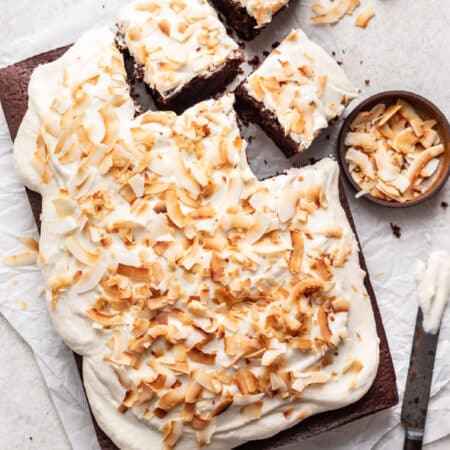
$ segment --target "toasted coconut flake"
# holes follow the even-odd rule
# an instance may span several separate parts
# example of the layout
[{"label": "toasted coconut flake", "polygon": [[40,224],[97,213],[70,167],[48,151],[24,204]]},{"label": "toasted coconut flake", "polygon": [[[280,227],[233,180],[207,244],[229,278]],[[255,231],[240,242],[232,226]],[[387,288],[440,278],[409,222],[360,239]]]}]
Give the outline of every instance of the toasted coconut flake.
[{"label": "toasted coconut flake", "polygon": [[383,115],[381,117],[378,123],[378,126],[382,126],[388,122],[402,107],[402,105],[400,104],[394,104],[387,108]]},{"label": "toasted coconut flake", "polygon": [[145,183],[144,179],[141,174],[136,174],[128,180],[128,183],[132,189],[136,197],[138,198],[143,196],[145,192]]},{"label": "toasted coconut flake", "polygon": [[199,349],[195,347],[187,351],[187,355],[191,360],[196,362],[200,364],[209,365],[214,365],[216,360],[216,354],[213,354],[205,353]]},{"label": "toasted coconut flake", "polygon": [[124,320],[121,314],[116,314],[110,315],[102,313],[93,308],[89,308],[86,312],[86,314],[90,319],[99,324],[103,326],[109,327],[123,324]]},{"label": "toasted coconut flake", "polygon": [[123,264],[119,264],[117,270],[117,274],[125,276],[136,281],[148,281],[148,270],[144,268],[140,267],[136,267]]},{"label": "toasted coconut flake", "polygon": [[226,411],[233,403],[233,399],[231,398],[226,398],[218,404],[215,408],[212,413],[212,417],[218,416],[219,415]]},{"label": "toasted coconut flake", "polygon": [[240,391],[243,395],[247,395],[256,393],[258,388],[258,381],[255,375],[248,369],[244,368],[237,373],[236,378],[236,383]]},{"label": "toasted coconut flake", "polygon": [[75,211],[75,203],[71,198],[66,190],[59,190],[57,197],[53,201],[54,206],[57,213],[59,217],[63,218],[69,216],[73,216]]},{"label": "toasted coconut flake", "polygon": [[17,237],[17,240],[21,242],[27,247],[31,250],[37,251],[38,253],[39,249],[39,242],[32,236],[23,236],[21,237]]},{"label": "toasted coconut flake", "polygon": [[100,255],[98,251],[92,251],[86,248],[79,239],[79,238],[75,236],[71,236],[66,239],[66,247],[69,253],[75,258],[82,263],[89,266],[94,266],[98,261]]},{"label": "toasted coconut flake", "polygon": [[178,202],[176,195],[174,191],[166,191],[166,202],[167,212],[168,216],[173,223],[179,228],[183,228],[185,220]]},{"label": "toasted coconut flake", "polygon": [[312,372],[308,373],[301,373],[297,375],[299,376],[297,379],[292,385],[292,389],[298,392],[302,392],[308,386],[312,384],[321,384],[326,383],[327,379],[325,373],[321,372]]},{"label": "toasted coconut flake", "polygon": [[311,264],[310,266],[313,271],[321,278],[326,281],[330,281],[333,277],[333,274],[330,268],[330,265],[325,262],[323,258],[316,258]]},{"label": "toasted coconut flake", "polygon": [[162,19],[159,23],[158,25],[162,32],[166,35],[170,37],[170,24],[168,20],[166,19]]},{"label": "toasted coconut flake", "polygon": [[317,15],[322,15],[327,13],[327,9],[323,4],[319,3],[313,3],[311,6],[313,12]]},{"label": "toasted coconut flake", "polygon": [[252,95],[259,101],[263,101],[266,95],[264,90],[261,85],[259,78],[257,75],[253,75],[249,77],[247,82],[252,92]]},{"label": "toasted coconut flake", "polygon": [[[332,24],[338,22],[347,12],[351,8],[352,4],[351,0],[337,0],[329,9],[322,13],[311,18],[312,22],[318,24]],[[316,3],[316,5],[316,11],[318,8]]]},{"label": "toasted coconut flake", "polygon": [[367,133],[357,132],[348,132],[345,138],[345,145],[352,147],[361,147],[364,151],[371,152],[377,150],[377,143],[375,138],[371,135]]},{"label": "toasted coconut flake", "polygon": [[120,128],[120,124],[118,115],[114,108],[109,104],[107,104],[98,111],[103,120],[105,129],[105,135],[101,143],[109,147],[110,147],[116,142],[119,136]]},{"label": "toasted coconut flake", "polygon": [[175,407],[180,404],[185,402],[186,391],[186,387],[187,386],[183,385],[175,389],[171,389],[161,396],[156,404],[157,408],[159,408],[166,411],[171,409]]},{"label": "toasted coconut flake", "polygon": [[341,312],[348,312],[350,309],[350,303],[348,300],[344,299],[336,299],[332,301],[332,305],[333,309],[336,313]]},{"label": "toasted coconut flake", "polygon": [[223,260],[214,252],[213,252],[211,256],[210,267],[211,273],[211,277],[214,282],[221,282],[224,276],[225,272],[225,264]]},{"label": "toasted coconut flake", "polygon": [[194,403],[190,403],[186,402],[183,408],[182,417],[183,423],[186,424],[190,424],[193,420],[196,408]]},{"label": "toasted coconut flake", "polygon": [[186,403],[191,404],[193,404],[197,402],[201,397],[203,389],[202,385],[196,381],[193,380],[187,387],[185,399]]},{"label": "toasted coconut flake", "polygon": [[328,323],[328,318],[327,314],[323,308],[324,307],[322,307],[317,310],[317,318],[322,338],[327,343],[331,341],[332,334]]},{"label": "toasted coconut flake", "polygon": [[362,28],[366,28],[368,24],[373,17],[375,17],[375,11],[372,3],[366,3],[368,4],[364,5],[361,11],[358,15],[355,20],[355,25]]},{"label": "toasted coconut flake", "polygon": [[347,162],[351,162],[360,169],[363,174],[371,179],[375,179],[375,173],[372,162],[366,154],[357,150],[352,147],[350,147],[345,154],[345,158]]},{"label": "toasted coconut flake", "polygon": [[302,234],[300,230],[294,230],[290,232],[292,244],[293,249],[290,255],[289,264],[289,268],[292,273],[296,273],[301,272],[303,257],[304,247],[303,238]]},{"label": "toasted coconut flake", "polygon": [[409,153],[414,152],[416,143],[419,141],[413,129],[408,127],[395,136],[393,142],[393,146],[401,152],[405,154]]},{"label": "toasted coconut flake", "polygon": [[319,291],[327,291],[327,285],[324,280],[310,277],[303,280],[297,283],[291,290],[290,294],[291,298],[296,299],[302,298],[304,295],[308,295],[314,292]]},{"label": "toasted coconut flake", "polygon": [[132,330],[133,334],[136,338],[140,338],[141,337],[145,334],[149,327],[150,322],[146,319],[136,319],[133,323],[133,328]]},{"label": "toasted coconut flake", "polygon": [[363,370],[364,366],[360,360],[353,358],[351,358],[349,362],[343,367],[342,372],[342,373],[346,373],[351,372],[358,374],[359,373]]},{"label": "toasted coconut flake", "polygon": [[211,442],[212,437],[216,429],[216,425],[214,420],[211,420],[206,427],[196,432],[196,436],[199,447],[202,447],[210,444]]},{"label": "toasted coconut flake", "polygon": [[193,429],[199,431],[203,430],[208,426],[209,422],[209,420],[203,418],[195,414],[190,424]]},{"label": "toasted coconut flake", "polygon": [[174,448],[176,444],[181,437],[183,433],[183,422],[180,420],[172,420],[167,422],[162,426],[161,430],[163,433],[163,441],[165,445],[169,448]]},{"label": "toasted coconut flake", "polygon": [[222,236],[217,236],[217,235],[212,238],[204,238],[201,243],[204,249],[209,250],[221,251],[226,245],[227,244],[226,239]]},{"label": "toasted coconut flake", "polygon": [[330,226],[323,231],[323,235],[328,238],[334,238],[338,239],[342,238],[343,234],[343,230],[342,226],[338,225],[333,225],[335,226]]},{"label": "toasted coconut flake", "polygon": [[3,257],[2,262],[3,264],[11,267],[15,267],[26,266],[36,264],[38,257],[38,252],[33,250],[29,250],[15,255],[11,255]]},{"label": "toasted coconut flake", "polygon": [[425,149],[430,148],[435,143],[437,136],[438,138],[438,132],[433,129],[425,129],[423,132],[419,142],[420,142]]},{"label": "toasted coconut flake", "polygon": [[162,256],[165,253],[169,246],[169,243],[167,242],[157,242],[153,245],[153,249],[158,256]]},{"label": "toasted coconut flake", "polygon": [[354,11],[360,4],[360,0],[351,0],[350,3],[349,7],[347,11],[348,16],[349,15],[352,15]]},{"label": "toasted coconut flake", "polygon": [[439,144],[439,145],[429,148],[424,151],[416,158],[408,169],[406,175],[410,181],[410,185],[413,185],[416,179],[425,166],[434,158],[441,155],[445,150],[443,144]]},{"label": "toasted coconut flake", "polygon": [[262,357],[261,361],[261,365],[266,367],[270,366],[280,359],[282,357],[286,355],[286,349],[285,344],[284,346],[280,346],[280,348],[272,349],[265,351]]},{"label": "toasted coconut flake", "polygon": [[254,420],[259,418],[263,415],[262,414],[264,403],[262,400],[248,405],[243,406],[240,410],[240,414],[249,420]]}]

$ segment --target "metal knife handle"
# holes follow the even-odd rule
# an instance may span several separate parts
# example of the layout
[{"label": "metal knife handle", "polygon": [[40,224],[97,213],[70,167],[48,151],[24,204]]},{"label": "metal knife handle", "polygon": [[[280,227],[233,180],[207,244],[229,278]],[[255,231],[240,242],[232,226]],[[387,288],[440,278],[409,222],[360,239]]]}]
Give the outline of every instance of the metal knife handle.
[{"label": "metal knife handle", "polygon": [[421,438],[421,440],[416,440],[410,439],[407,437],[405,437],[405,440],[403,450],[421,450],[423,442]]}]

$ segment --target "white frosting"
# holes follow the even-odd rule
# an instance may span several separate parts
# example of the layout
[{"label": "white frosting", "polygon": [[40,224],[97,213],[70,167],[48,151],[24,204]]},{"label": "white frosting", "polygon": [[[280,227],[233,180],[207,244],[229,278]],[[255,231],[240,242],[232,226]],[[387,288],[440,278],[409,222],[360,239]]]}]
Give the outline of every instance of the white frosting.
[{"label": "white frosting", "polygon": [[[162,430],[172,426],[180,434],[176,449],[194,449],[199,439],[212,442],[205,448],[223,450],[250,440],[266,438],[314,414],[342,407],[360,399],[371,386],[378,368],[379,344],[371,303],[364,287],[364,274],[359,265],[357,243],[338,197],[338,164],[328,158],[313,166],[290,170],[285,174],[259,183],[250,170],[234,112],[232,95],[198,104],[180,116],[167,112],[148,112],[134,119],[133,101],[129,98],[123,62],[111,32],[103,28],[86,34],[57,62],[39,67],[31,76],[28,109],[14,146],[15,164],[25,184],[44,196],[39,258],[46,284],[46,292],[54,325],[69,346],[84,357],[84,381],[91,407],[100,426],[120,448],[141,450],[164,448]],[[193,404],[197,415],[210,424],[197,432],[188,423],[181,428],[181,406],[164,406],[165,395],[184,388],[195,379],[204,389]],[[223,399],[233,399],[230,408],[212,418],[211,413]],[[169,412],[165,417],[154,415],[156,401]],[[201,357],[216,355],[207,365]],[[203,356],[191,352],[196,344]],[[233,343],[240,358],[232,356]]]},{"label": "white frosting", "polygon": [[420,260],[416,261],[416,278],[419,301],[419,305],[423,314],[423,328],[426,333],[432,334],[436,334],[439,330],[442,318],[444,312],[450,297],[450,257],[448,253],[444,251],[435,251],[430,254],[427,264]]},{"label": "white frosting", "polygon": [[239,52],[237,43],[227,35],[226,29],[219,19],[215,11],[206,0],[139,0],[126,5],[120,13],[119,22],[126,44],[131,54],[137,63],[145,68],[144,81],[165,98],[181,89],[191,80],[200,75],[206,75],[220,69],[230,57],[236,57]]},{"label": "white frosting", "polygon": [[263,63],[248,79],[245,85],[248,92],[259,101],[264,104],[265,108],[273,112],[285,131],[298,145],[298,151],[302,151],[308,148],[320,131],[328,126],[329,121],[339,116],[349,101],[357,96],[357,91],[335,60],[319,46],[311,41],[303,31],[299,29],[292,31],[283,41],[267,58]]},{"label": "white frosting", "polygon": [[235,0],[247,9],[248,14],[255,18],[258,26],[259,27],[266,25],[271,22],[274,15],[282,8],[289,3],[289,0]]}]

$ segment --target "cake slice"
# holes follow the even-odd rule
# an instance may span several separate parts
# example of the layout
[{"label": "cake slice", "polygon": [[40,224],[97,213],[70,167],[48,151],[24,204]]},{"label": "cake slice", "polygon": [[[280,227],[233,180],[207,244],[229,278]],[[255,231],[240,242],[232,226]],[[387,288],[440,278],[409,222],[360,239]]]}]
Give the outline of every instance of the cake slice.
[{"label": "cake slice", "polygon": [[330,121],[340,115],[349,101],[357,96],[357,91],[336,61],[319,46],[310,40],[302,30],[296,28],[283,41],[267,58],[260,67],[239,86],[236,92],[239,110],[251,121],[258,123],[287,156],[307,150],[321,130],[327,127]]},{"label": "cake slice", "polygon": [[289,4],[289,0],[212,0],[212,2],[225,17],[229,25],[233,28],[240,38],[247,40],[251,40],[257,36],[265,26],[271,23],[274,16]]},{"label": "cake slice", "polygon": [[180,112],[197,102],[224,90],[225,86],[236,77],[243,58],[243,54],[234,40],[228,36],[225,28],[212,7],[204,0],[139,0],[126,5],[121,11],[119,19],[119,42],[129,51],[137,66],[136,75],[144,79],[151,91],[155,102],[160,109],[168,109]]}]

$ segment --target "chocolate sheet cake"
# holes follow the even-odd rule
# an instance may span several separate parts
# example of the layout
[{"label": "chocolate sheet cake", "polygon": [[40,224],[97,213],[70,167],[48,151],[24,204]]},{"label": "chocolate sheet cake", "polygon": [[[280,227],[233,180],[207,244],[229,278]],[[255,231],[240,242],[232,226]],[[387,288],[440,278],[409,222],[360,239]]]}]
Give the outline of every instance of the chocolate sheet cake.
[{"label": "chocolate sheet cake", "polygon": [[[297,425],[282,432],[268,439],[248,443],[241,446],[242,449],[267,449],[280,447],[289,443],[298,442],[351,421],[390,407],[398,403],[398,396],[396,388],[395,375],[383,326],[373,290],[367,274],[364,284],[371,301],[376,323],[377,332],[380,340],[380,360],[375,380],[369,391],[357,402],[340,409],[319,414],[306,419]],[[31,58],[0,71],[0,99],[11,134],[14,139],[27,107],[27,89],[30,76],[35,67],[55,60],[65,52],[67,48],[62,48]],[[38,226],[40,221],[41,204],[39,194],[28,192],[33,212]],[[340,201],[356,234],[348,203],[342,186],[340,186]],[[107,450],[116,448],[100,429],[96,427],[100,443],[103,450]],[[367,272],[367,270],[362,253],[359,254],[361,267]]]}]

